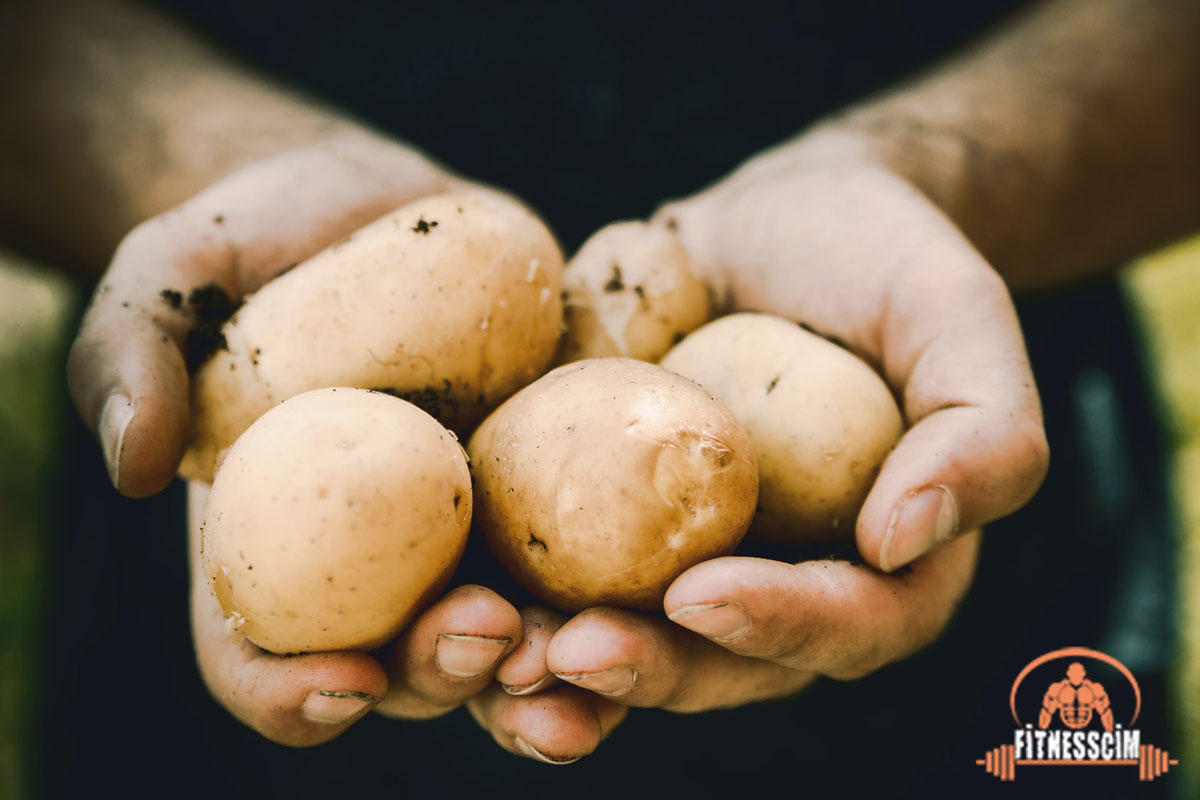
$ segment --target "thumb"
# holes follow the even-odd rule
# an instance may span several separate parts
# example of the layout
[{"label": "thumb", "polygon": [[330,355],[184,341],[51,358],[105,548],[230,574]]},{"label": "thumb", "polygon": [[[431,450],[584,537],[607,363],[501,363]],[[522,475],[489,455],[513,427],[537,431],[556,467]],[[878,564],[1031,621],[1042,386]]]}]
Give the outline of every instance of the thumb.
[{"label": "thumb", "polygon": [[[188,377],[184,356],[198,308],[211,318],[212,311],[203,298],[216,297],[226,309],[233,308],[227,291],[214,282],[215,277],[228,282],[229,267],[217,268],[213,256],[186,256],[171,242],[185,240],[179,219],[151,222],[126,237],[98,288],[68,357],[67,375],[72,397],[81,416],[98,436],[112,484],[126,496],[142,497],[157,493],[169,483],[181,458],[188,433]],[[198,348],[193,334],[192,356]]]}]

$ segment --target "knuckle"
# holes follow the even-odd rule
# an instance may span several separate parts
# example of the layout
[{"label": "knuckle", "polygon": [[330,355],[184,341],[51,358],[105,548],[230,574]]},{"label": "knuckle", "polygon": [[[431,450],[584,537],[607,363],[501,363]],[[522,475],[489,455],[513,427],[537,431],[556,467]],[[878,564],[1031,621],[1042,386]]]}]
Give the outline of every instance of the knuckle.
[{"label": "knuckle", "polygon": [[636,701],[636,705],[647,705],[664,709],[679,713],[689,713],[705,710],[702,706],[696,704],[693,697],[697,676],[679,665],[699,662],[686,655],[669,659],[663,661],[653,681],[644,680],[639,676],[628,697],[623,699]]},{"label": "knuckle", "polygon": [[816,632],[810,629],[806,629],[802,632],[785,637],[778,637],[778,640],[761,649],[762,653],[759,657],[769,660],[783,663],[795,661],[803,661],[811,650]]},{"label": "knuckle", "polygon": [[1029,484],[1031,493],[1039,487],[1045,478],[1049,468],[1050,458],[1050,450],[1043,423],[1039,414],[1037,418],[1025,419],[1018,425],[1015,437],[1014,456],[1022,474]]},{"label": "knuckle", "polygon": [[114,263],[119,263],[129,256],[161,246],[165,235],[174,227],[173,221],[177,216],[169,212],[145,220],[137,224],[124,235],[118,244],[113,259]]}]

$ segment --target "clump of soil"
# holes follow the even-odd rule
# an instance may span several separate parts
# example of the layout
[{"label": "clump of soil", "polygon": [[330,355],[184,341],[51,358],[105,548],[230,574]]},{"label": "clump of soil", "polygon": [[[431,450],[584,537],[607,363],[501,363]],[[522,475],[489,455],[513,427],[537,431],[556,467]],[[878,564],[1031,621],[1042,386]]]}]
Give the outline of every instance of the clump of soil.
[{"label": "clump of soil", "polygon": [[[194,288],[187,297],[187,306],[193,318],[193,324],[186,337],[185,358],[189,373],[195,372],[215,351],[227,349],[227,342],[221,329],[223,325],[233,314],[236,308],[228,293],[215,283],[211,283]],[[174,306],[173,302],[167,295],[170,290],[164,290],[163,297]]]}]

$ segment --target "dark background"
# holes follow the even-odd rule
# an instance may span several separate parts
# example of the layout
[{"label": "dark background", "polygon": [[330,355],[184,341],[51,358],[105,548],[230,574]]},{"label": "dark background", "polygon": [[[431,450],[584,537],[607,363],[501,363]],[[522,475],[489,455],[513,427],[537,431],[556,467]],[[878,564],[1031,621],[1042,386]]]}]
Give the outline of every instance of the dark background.
[{"label": "dark background", "polygon": [[[366,790],[400,796],[572,797],[777,794],[800,797],[1059,796],[1064,789],[1106,797],[1183,795],[1178,779],[1138,786],[1135,768],[1027,768],[1010,788],[973,765],[987,750],[1012,739],[1007,693],[1020,667],[1043,652],[1069,645],[1093,646],[1121,658],[1142,682],[1142,740],[1171,749],[1165,676],[1174,647],[1171,533],[1161,443],[1124,300],[1112,282],[1100,282],[1055,295],[1022,300],[1021,311],[1046,412],[1054,464],[1044,489],[1025,510],[989,529],[975,586],[948,632],[926,652],[859,682],[822,682],[795,700],[690,716],[637,710],[594,755],[557,769],[504,754],[461,710],[435,722],[401,723],[370,716],[334,743],[301,752],[271,744],[234,721],[208,697],[194,669],[187,626],[184,524],[181,486],[149,501],[122,500],[108,486],[97,447],[79,423],[70,419],[56,537],[52,544],[42,683],[55,689],[38,700],[34,779],[38,797],[77,797],[112,789],[124,796],[219,797],[308,796]],[[519,193],[548,220],[568,250],[609,220],[647,215],[660,201],[699,189],[758,150],[793,134],[818,117],[898,80],[976,37],[1017,5],[1011,2],[673,3],[341,3],[168,2],[164,5],[248,62],[345,107],[467,174]]]}]

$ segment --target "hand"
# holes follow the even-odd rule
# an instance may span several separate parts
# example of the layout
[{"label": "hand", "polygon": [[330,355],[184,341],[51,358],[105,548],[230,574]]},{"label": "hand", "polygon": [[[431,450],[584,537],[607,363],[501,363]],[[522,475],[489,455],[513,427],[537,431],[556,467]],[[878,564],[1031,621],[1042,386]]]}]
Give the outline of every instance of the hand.
[{"label": "hand", "polygon": [[890,575],[846,561],[814,560],[793,565],[759,558],[731,557],[712,560],[689,569],[671,585],[664,604],[670,620],[613,608],[590,608],[563,625],[546,647],[547,666],[558,678],[626,705],[692,713],[788,696],[821,677],[856,679],[918,650],[938,636],[971,582],[980,538],[977,533],[959,538],[914,563],[910,569]]},{"label": "hand", "polygon": [[[465,183],[407,148],[361,131],[340,134],[257,162],[230,175],[170,211],[141,224],[125,237],[97,288],[67,362],[70,389],[82,419],[98,433],[112,482],[124,494],[137,498],[159,492],[175,474],[188,436],[188,373],[185,367],[187,334],[197,321],[196,310],[185,300],[193,290],[215,283],[236,303],[291,266],[388,211],[421,196],[452,189]],[[186,302],[172,304],[164,291],[181,293]]]},{"label": "hand", "polygon": [[192,631],[201,675],[213,696],[239,720],[271,740],[296,747],[318,744],[336,737],[373,708],[395,718],[422,719],[443,715],[488,686],[501,659],[517,647],[522,635],[522,620],[516,609],[493,592],[480,586],[463,586],[453,590],[417,617],[396,641],[373,654],[344,651],[285,656],[270,654],[247,640],[237,642],[226,633],[226,619],[200,566],[200,524],[209,486],[196,482],[189,483]]},{"label": "hand", "polygon": [[945,540],[1014,512],[1032,497],[1045,475],[1049,460],[1040,405],[1015,311],[1004,282],[938,208],[896,174],[875,162],[855,138],[835,132],[821,132],[761,155],[703,194],[662,208],[657,219],[673,221],[690,254],[735,310],[762,310],[800,321],[847,346],[880,372],[898,399],[908,429],[885,462],[858,516],[855,535],[859,552],[868,563],[887,572],[910,563]]},{"label": "hand", "polygon": [[[492,590],[476,585],[458,586],[420,614],[396,641],[371,654],[347,651],[281,656],[264,651],[247,640],[235,641],[226,632],[226,618],[200,568],[200,522],[210,486],[193,481],[189,487],[192,628],[198,666],[209,692],[235,717],[270,740],[290,746],[313,746],[337,737],[373,709],[391,718],[417,720],[440,716],[469,701],[474,719],[510,752],[550,763],[569,763],[588,753],[625,717],[626,708],[572,687],[552,688],[556,680],[545,670],[545,644],[563,619],[545,609],[531,608],[521,613]],[[523,695],[549,690],[529,698]]]},{"label": "hand", "polygon": [[[185,367],[187,331],[194,322],[189,309],[179,314],[161,294],[165,288],[183,293],[215,282],[236,302],[284,270],[387,211],[423,195],[452,189],[465,183],[403,147],[365,133],[349,133],[283,153],[238,171],[171,211],[142,224],[124,239],[98,288],[70,356],[68,377],[79,412],[98,431],[113,484],[127,496],[144,496],[158,491],[173,477],[185,444],[188,427],[188,375]],[[488,588],[459,586],[418,616],[395,642],[374,653],[336,652],[281,657],[227,637],[223,614],[199,569],[199,522],[208,486],[193,483],[189,488],[192,553],[192,624],[198,663],[209,690],[235,717],[273,741],[302,747],[333,739],[373,708],[389,716],[418,720],[444,714],[491,685],[498,664],[522,642],[523,620],[518,611]],[[553,705],[580,728],[577,738],[554,742],[511,716],[515,698],[501,692],[475,718],[512,748],[519,737],[531,757],[538,747],[568,761],[590,750],[625,711],[581,691],[564,688]],[[505,673],[523,681],[530,668],[516,658]],[[544,659],[534,666],[530,684],[546,677]],[[548,700],[526,700],[542,709]]]},{"label": "hand", "polygon": [[693,567],[672,583],[663,604],[670,621],[610,608],[588,609],[565,624],[546,646],[547,667],[561,679],[628,705],[659,707],[686,713],[794,694],[819,676],[854,679],[911,654],[937,637],[970,584],[979,546],[979,526],[1019,508],[1038,489],[1048,458],[1038,399],[1012,303],[1001,279],[936,207],[901,179],[874,163],[854,142],[819,134],[758,157],[707,192],[662,208],[655,221],[675,227],[694,260],[732,309],[767,311],[802,321],[853,350],[880,371],[900,400],[908,431],[884,464],[856,523],[856,543],[869,565],[820,560],[791,564],[755,558],[720,558]]},{"label": "hand", "polygon": [[[347,651],[281,656],[264,651],[248,640],[236,641],[226,633],[226,618],[200,568],[200,524],[209,486],[194,481],[189,486],[192,627],[198,665],[208,690],[233,716],[272,741],[293,746],[312,746],[335,738],[373,709],[392,718],[416,720],[441,716],[468,701],[475,720],[509,751],[550,763],[568,763],[591,751],[625,717],[625,708],[572,687],[553,690],[554,678],[546,671],[545,646],[563,618],[544,609],[530,608],[522,614],[489,588],[473,585],[457,587],[419,615],[396,641],[371,654]],[[521,695],[550,690],[529,698]]]}]

